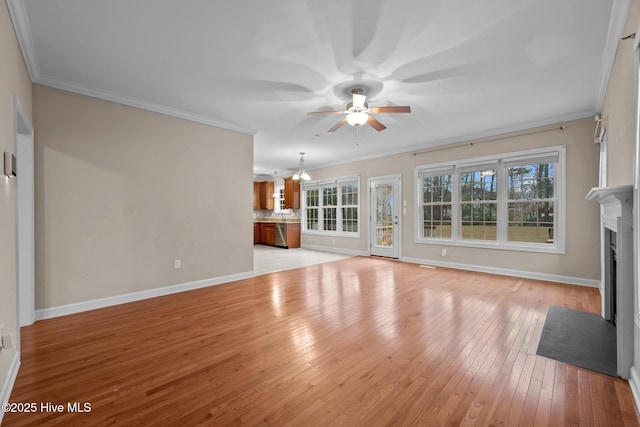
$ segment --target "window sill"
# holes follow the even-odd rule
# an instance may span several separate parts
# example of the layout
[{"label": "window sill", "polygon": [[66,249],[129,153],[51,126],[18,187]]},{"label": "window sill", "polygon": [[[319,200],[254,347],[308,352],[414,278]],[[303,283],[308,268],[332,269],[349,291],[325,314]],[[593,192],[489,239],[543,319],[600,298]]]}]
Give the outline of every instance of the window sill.
[{"label": "window sill", "polygon": [[301,233],[303,235],[309,235],[322,236],[335,237],[356,238],[360,238],[360,233],[350,233],[346,232],[326,231],[306,230],[302,230]]},{"label": "window sill", "polygon": [[414,243],[430,245],[463,247],[483,249],[503,250],[508,251],[530,252],[537,253],[560,254],[566,254],[566,250],[554,245],[544,245],[524,244],[506,243],[471,241],[465,241],[433,238],[429,239],[423,239],[417,238]]}]

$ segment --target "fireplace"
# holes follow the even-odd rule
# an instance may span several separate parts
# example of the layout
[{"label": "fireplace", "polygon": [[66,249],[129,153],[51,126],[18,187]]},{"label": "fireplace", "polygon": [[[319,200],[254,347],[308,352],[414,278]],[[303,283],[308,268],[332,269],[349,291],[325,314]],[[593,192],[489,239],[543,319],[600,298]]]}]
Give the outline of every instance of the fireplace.
[{"label": "fireplace", "polygon": [[604,267],[604,295],[609,297],[603,298],[603,305],[606,305],[602,315],[608,320],[615,326],[617,322],[617,233],[609,228],[605,228],[604,233],[605,240],[604,247],[604,255],[605,260]]},{"label": "fireplace", "polygon": [[618,375],[625,379],[629,378],[633,357],[634,300],[633,277],[633,243],[632,226],[633,186],[620,186],[616,187],[593,188],[589,193],[586,199],[601,204],[601,231],[602,241],[601,254],[602,282],[601,286],[602,304],[602,314],[605,319],[611,321],[616,328],[617,344],[617,363]]}]

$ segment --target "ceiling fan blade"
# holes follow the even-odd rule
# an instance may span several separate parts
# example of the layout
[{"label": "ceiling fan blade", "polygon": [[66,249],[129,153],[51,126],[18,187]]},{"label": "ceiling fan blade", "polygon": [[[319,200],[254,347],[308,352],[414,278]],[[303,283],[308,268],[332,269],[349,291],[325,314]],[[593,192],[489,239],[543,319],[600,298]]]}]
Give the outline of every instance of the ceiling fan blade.
[{"label": "ceiling fan blade", "polygon": [[385,106],[381,107],[374,107],[370,108],[371,113],[375,114],[376,113],[408,113],[412,112],[410,106]]},{"label": "ceiling fan blade", "polygon": [[342,119],[331,128],[328,132],[333,132],[340,128],[341,127],[346,123],[347,123],[346,117]]},{"label": "ceiling fan blade", "polygon": [[364,95],[354,93],[353,96],[353,107],[358,108],[363,108],[365,103],[366,96]]},{"label": "ceiling fan blade", "polygon": [[367,123],[379,132],[385,129],[387,127],[372,116],[370,114],[367,121]]},{"label": "ceiling fan blade", "polygon": [[330,114],[343,114],[346,112],[343,110],[330,110],[328,111],[319,111],[309,112],[306,114],[311,115]]}]

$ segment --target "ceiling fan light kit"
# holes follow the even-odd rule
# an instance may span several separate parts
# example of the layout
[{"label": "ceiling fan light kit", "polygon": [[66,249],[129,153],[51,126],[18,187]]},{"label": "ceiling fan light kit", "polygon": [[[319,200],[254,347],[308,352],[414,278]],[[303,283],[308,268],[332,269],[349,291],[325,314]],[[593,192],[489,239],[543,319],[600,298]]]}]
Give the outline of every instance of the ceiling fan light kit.
[{"label": "ceiling fan light kit", "polygon": [[347,104],[344,110],[321,111],[311,112],[307,114],[342,114],[346,115],[327,132],[333,132],[337,130],[346,123],[357,128],[365,124],[372,126],[375,130],[379,132],[387,128],[371,115],[378,113],[410,113],[412,109],[408,106],[395,106],[377,107],[369,108],[363,90],[359,88],[355,88],[351,90],[352,96],[352,101]]},{"label": "ceiling fan light kit", "polygon": [[346,117],[347,123],[352,126],[358,126],[362,125],[366,123],[369,117],[367,113],[363,111],[357,111],[359,112],[355,112],[349,113]]}]

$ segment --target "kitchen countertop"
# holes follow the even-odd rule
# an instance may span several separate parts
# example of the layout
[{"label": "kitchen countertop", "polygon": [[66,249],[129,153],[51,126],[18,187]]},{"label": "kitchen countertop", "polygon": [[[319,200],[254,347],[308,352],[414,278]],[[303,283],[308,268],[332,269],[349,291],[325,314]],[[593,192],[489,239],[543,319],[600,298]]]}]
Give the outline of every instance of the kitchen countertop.
[{"label": "kitchen countertop", "polygon": [[254,218],[254,223],[300,223],[300,219],[298,218],[256,218],[255,220]]}]

